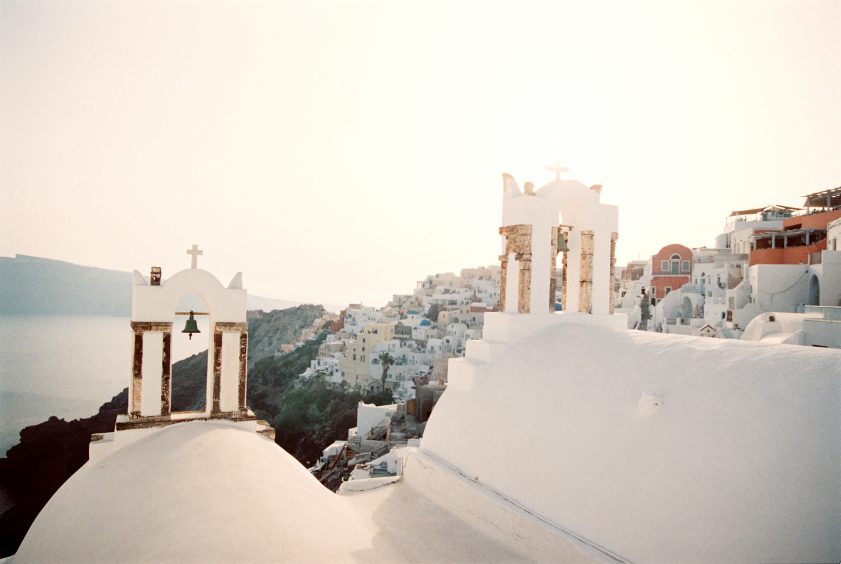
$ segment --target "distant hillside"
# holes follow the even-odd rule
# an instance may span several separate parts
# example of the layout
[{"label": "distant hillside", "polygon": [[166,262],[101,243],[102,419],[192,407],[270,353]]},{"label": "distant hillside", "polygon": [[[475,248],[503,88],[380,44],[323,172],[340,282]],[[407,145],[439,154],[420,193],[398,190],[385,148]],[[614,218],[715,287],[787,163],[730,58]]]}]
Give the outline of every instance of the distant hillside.
[{"label": "distant hillside", "polygon": [[[0,314],[110,315],[128,317],[131,311],[131,273],[79,265],[67,262],[17,254],[14,258],[0,256]],[[260,309],[266,311],[288,308],[299,304],[295,302],[248,295],[247,309]]]},{"label": "distant hillside", "polygon": [[13,258],[0,257],[0,313],[11,314],[60,314],[129,316],[131,308],[131,273],[77,265],[71,263],[21,255],[17,255]]}]

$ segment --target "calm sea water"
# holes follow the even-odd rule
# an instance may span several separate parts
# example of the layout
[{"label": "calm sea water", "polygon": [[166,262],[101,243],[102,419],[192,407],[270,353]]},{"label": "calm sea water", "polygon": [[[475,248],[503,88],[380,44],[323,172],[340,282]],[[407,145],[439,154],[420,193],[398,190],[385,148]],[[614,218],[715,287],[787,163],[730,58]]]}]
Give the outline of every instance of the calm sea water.
[{"label": "calm sea water", "polygon": [[[69,420],[94,415],[101,405],[129,384],[131,369],[131,332],[128,318],[100,316],[50,316],[32,315],[4,316],[0,320],[0,456],[17,443],[21,428],[42,422],[52,415]],[[190,341],[179,335],[173,338],[172,358],[177,360],[207,349],[205,339],[195,337]],[[199,328],[206,334],[206,324],[199,320]]]}]

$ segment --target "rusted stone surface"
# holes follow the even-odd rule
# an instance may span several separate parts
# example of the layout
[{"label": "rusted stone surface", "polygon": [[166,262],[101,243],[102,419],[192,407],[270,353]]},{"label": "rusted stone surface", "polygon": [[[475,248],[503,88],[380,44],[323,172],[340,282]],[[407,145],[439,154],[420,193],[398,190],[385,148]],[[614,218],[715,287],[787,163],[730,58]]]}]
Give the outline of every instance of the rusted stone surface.
[{"label": "rusted stone surface", "polygon": [[218,322],[214,334],[214,356],[212,403],[211,414],[217,414],[221,413],[220,408],[221,379],[222,361],[222,332],[219,328]]},{"label": "rusted stone surface", "polygon": [[214,324],[216,332],[236,332],[240,333],[247,332],[247,323],[223,322],[217,322]]},{"label": "rusted stone surface", "polygon": [[171,365],[170,361],[171,347],[171,332],[164,332],[163,336],[162,355],[161,398],[161,415],[169,415],[171,411]]},{"label": "rusted stone surface", "polygon": [[140,417],[142,394],[142,368],[143,346],[143,333],[135,331],[134,336],[133,365],[132,372],[131,407],[129,417]]},{"label": "rusted stone surface", "polygon": [[568,260],[568,252],[563,252],[562,262],[561,285],[562,283],[561,298],[562,310],[565,311],[567,310],[567,298],[568,280],[567,276]]},{"label": "rusted stone surface", "polygon": [[500,287],[499,296],[498,311],[505,312],[506,291],[507,281],[508,255],[504,254],[499,256],[500,262]]},{"label": "rusted stone surface", "polygon": [[247,354],[248,336],[247,332],[240,333],[239,356],[239,368],[238,391],[238,406],[241,412],[247,412],[246,394],[247,392]]},{"label": "rusted stone surface", "polygon": [[530,313],[531,279],[531,253],[521,255],[523,256],[519,263],[518,306],[518,313]]},{"label": "rusted stone surface", "polygon": [[500,297],[500,310],[505,312],[505,302],[503,298],[506,296],[505,288],[507,281],[507,275],[508,255],[514,254],[519,266],[518,309],[518,313],[530,313],[531,263],[532,226],[524,224],[499,227],[499,233],[506,238],[504,260],[501,256]]},{"label": "rusted stone surface", "polygon": [[150,273],[150,286],[160,286],[162,276],[162,272],[161,267],[157,267],[153,266]]},{"label": "rusted stone surface", "polygon": [[613,288],[615,277],[616,249],[616,243],[618,239],[618,232],[611,232],[610,257],[610,282],[608,290],[609,294],[609,314],[614,314]]},{"label": "rusted stone surface", "polygon": [[550,271],[549,298],[549,311],[553,312],[556,299],[557,281],[557,265],[558,241],[560,226],[556,226],[551,228],[551,234]]},{"label": "rusted stone surface", "polygon": [[196,421],[202,421],[220,419],[228,419],[236,421],[243,421],[256,420],[256,415],[235,411],[233,412],[221,412],[207,416],[204,415],[200,416],[182,419],[173,419],[169,416],[149,416],[122,422],[118,421],[116,424],[116,430],[132,429],[167,426],[168,425]]},{"label": "rusted stone surface", "polygon": [[592,313],[592,288],[593,266],[594,238],[594,232],[591,230],[585,230],[581,232],[581,269],[580,282],[579,311],[583,313]]},{"label": "rusted stone surface", "polygon": [[172,328],[172,322],[141,322],[131,321],[130,326],[134,334],[134,344],[132,374],[130,418],[136,418],[141,417],[142,387],[142,379],[143,339],[144,333],[148,331],[164,333],[162,368],[162,414],[163,412],[163,393],[164,381],[166,377],[167,395],[169,397],[169,339]]},{"label": "rusted stone surface", "polygon": [[171,332],[172,328],[172,322],[139,322],[134,321],[130,322],[132,330],[136,333],[142,333],[147,331],[166,332]]}]

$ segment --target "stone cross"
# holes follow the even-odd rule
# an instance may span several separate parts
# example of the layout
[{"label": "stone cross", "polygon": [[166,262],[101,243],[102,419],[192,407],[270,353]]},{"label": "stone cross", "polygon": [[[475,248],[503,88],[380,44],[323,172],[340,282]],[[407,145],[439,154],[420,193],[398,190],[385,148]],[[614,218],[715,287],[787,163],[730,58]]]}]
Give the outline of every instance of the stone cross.
[{"label": "stone cross", "polygon": [[556,175],[556,180],[561,180],[561,173],[569,171],[569,169],[560,165],[558,160],[554,166],[546,166],[546,170],[554,171]]},{"label": "stone cross", "polygon": [[192,249],[188,249],[185,254],[191,255],[191,269],[197,269],[197,258],[199,255],[203,255],[203,251],[199,250],[197,245],[193,243]]}]

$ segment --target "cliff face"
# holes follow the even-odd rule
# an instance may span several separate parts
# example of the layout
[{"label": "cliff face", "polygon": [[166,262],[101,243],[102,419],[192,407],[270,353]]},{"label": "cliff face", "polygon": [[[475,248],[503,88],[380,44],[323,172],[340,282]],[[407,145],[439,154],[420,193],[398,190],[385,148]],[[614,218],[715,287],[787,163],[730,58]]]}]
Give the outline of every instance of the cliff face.
[{"label": "cliff face", "polygon": [[[14,505],[0,516],[0,558],[13,554],[41,509],[55,492],[88,458],[88,446],[92,434],[113,431],[117,414],[127,412],[127,390],[123,389],[91,417],[70,421],[52,417],[47,421],[21,430],[21,442],[7,451],[7,458],[0,458],[0,489],[9,494]],[[249,316],[249,334],[254,345],[249,347],[249,365],[261,364],[249,374],[248,384],[249,404],[260,418],[274,421],[283,392],[308,365],[317,353],[319,339],[305,345],[290,354],[275,358],[274,352],[280,345],[292,342],[325,311],[321,306],[307,305]],[[173,364],[173,410],[188,410],[203,407],[205,399],[205,382],[207,366],[207,350]]]},{"label": "cliff face", "polygon": [[21,442],[7,452],[7,458],[0,458],[0,484],[10,495],[14,505],[0,516],[0,558],[14,553],[35,517],[57,489],[80,467],[87,461],[91,434],[113,431],[117,413],[125,413],[127,406],[127,390],[125,389],[101,406],[98,413],[90,417],[71,421],[51,417],[48,421],[21,430]]}]

